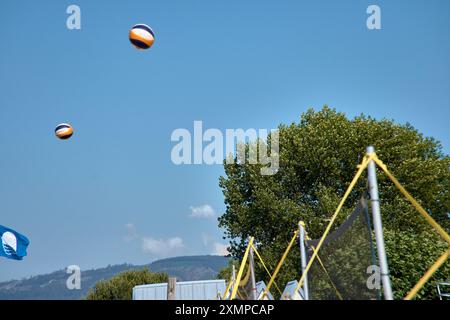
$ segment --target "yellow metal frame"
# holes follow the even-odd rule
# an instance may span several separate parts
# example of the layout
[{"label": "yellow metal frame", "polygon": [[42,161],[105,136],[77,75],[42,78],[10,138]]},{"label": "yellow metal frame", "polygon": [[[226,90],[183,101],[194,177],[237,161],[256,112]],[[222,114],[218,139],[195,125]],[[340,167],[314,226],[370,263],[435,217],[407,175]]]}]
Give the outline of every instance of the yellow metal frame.
[{"label": "yellow metal frame", "polygon": [[[423,208],[407,191],[393,175],[387,168],[387,167],[374,153],[374,160],[376,164],[380,167],[399,190],[413,206],[450,246],[450,236],[446,232]],[[405,300],[411,300],[425,284],[443,263],[447,260],[450,255],[450,247],[444,254],[439,257],[436,261],[427,271],[417,284],[415,285],[404,299]]]},{"label": "yellow metal frame", "polygon": [[[254,239],[252,236],[249,241],[248,245],[244,254],[244,256],[239,269],[236,279],[236,284],[239,284],[242,277],[242,276],[246,262],[248,258],[250,247],[252,246]],[[230,298],[232,301],[236,296],[239,285],[234,285],[233,288]]]},{"label": "yellow metal frame", "polygon": [[262,296],[261,299],[262,300],[265,298],[271,287],[274,282],[274,278],[275,279],[283,264],[297,237],[298,235],[298,230],[296,230],[290,242],[283,255],[276,268],[273,275],[270,280],[265,290],[264,291]]},{"label": "yellow metal frame", "polygon": [[[265,264],[261,256],[258,251],[254,245],[252,245],[252,247],[255,253],[262,264],[265,270],[271,279],[273,276],[268,269]],[[280,294],[281,295],[282,293],[280,289],[276,283],[275,281],[274,284],[277,290]]]},{"label": "yellow metal frame", "polygon": [[[321,238],[317,246],[313,251],[313,254],[306,267],[297,285],[296,292],[300,289],[311,266],[315,259],[318,258],[320,264],[324,267],[318,256],[318,253],[325,239],[329,233],[334,223],[344,204],[363,172],[371,161],[374,161],[383,171],[399,190],[413,206],[438,233],[449,245],[450,243],[450,236],[423,208],[406,190],[388,169],[386,165],[377,157],[376,153],[367,153],[364,157],[361,163],[357,167],[358,169],[356,173],[339,204]],[[271,287],[295,241],[298,235],[298,229],[294,234],[289,244],[279,262],[272,276],[271,275],[258,252],[253,244],[254,238],[250,238],[250,240],[246,250],[235,282],[239,284],[251,246],[262,263],[266,271],[271,277],[270,281],[262,295],[261,299],[265,298]],[[438,269],[450,256],[450,247],[435,262],[412,289],[404,299],[410,300],[422,289],[425,284]],[[231,294],[231,299],[234,299],[237,293],[238,286],[235,285]],[[226,290],[230,291],[231,281]],[[281,292],[276,283],[277,290]]]},{"label": "yellow metal frame", "polygon": [[297,292],[303,284],[305,278],[321,247],[326,237],[330,231],[332,226],[334,223],[346,200],[356,184],[359,178],[363,172],[367,167],[369,163],[373,159],[375,155],[371,153],[371,155],[367,154],[364,158],[362,162],[358,167],[359,168],[357,172],[345,193],[330,221],[315,250],[305,269],[305,271],[302,275],[298,283],[296,290]]}]

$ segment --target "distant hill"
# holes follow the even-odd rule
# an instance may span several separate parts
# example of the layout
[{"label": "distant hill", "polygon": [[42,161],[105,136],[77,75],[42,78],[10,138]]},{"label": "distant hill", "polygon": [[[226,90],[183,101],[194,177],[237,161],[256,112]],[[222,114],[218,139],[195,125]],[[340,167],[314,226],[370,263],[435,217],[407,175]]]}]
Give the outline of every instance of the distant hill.
[{"label": "distant hill", "polygon": [[150,264],[141,266],[128,264],[115,265],[97,269],[85,270],[81,272],[81,290],[68,290],[66,287],[66,281],[69,275],[65,270],[59,270],[49,274],[34,276],[26,279],[9,281],[0,283],[0,300],[13,299],[67,299],[71,300],[85,297],[89,289],[95,285],[97,281],[108,279],[121,272],[126,270],[143,268],[148,267],[151,271],[158,272],[165,272],[181,281],[204,280],[215,278],[220,269],[226,266],[228,259],[220,256],[185,256],[158,260]]}]

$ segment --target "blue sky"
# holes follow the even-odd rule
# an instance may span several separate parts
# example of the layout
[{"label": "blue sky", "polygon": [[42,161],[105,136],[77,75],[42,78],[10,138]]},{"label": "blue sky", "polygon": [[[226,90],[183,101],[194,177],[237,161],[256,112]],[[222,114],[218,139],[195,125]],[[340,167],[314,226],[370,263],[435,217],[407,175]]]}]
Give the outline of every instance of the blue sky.
[{"label": "blue sky", "polygon": [[[275,128],[278,124],[295,122],[306,108],[328,104],[352,117],[364,112],[377,118],[392,118],[401,123],[409,122],[425,134],[441,141],[447,154],[450,149],[448,120],[450,116],[450,2],[446,0],[418,1],[287,1],[237,0],[73,1],[9,1],[0,3],[0,33],[2,41],[0,58],[0,224],[16,229],[30,238],[29,256],[20,262],[1,259],[0,264],[0,281],[48,272],[75,264],[83,269],[125,262],[143,264],[164,256],[216,253],[224,242],[215,217],[225,210],[217,179],[223,172],[220,166],[192,165],[175,166],[170,159],[172,130],[179,128],[192,130],[194,120],[202,120],[205,128]],[[156,32],[156,42],[149,51],[136,51],[128,41],[128,30],[136,23],[148,23]],[[370,31],[366,27],[366,9],[372,3],[381,7],[382,29]],[[66,9],[71,3],[81,7],[81,30],[68,30]],[[68,142],[54,138],[53,128],[60,122],[70,122],[76,131]],[[191,218],[192,208],[204,213],[212,218]]]}]

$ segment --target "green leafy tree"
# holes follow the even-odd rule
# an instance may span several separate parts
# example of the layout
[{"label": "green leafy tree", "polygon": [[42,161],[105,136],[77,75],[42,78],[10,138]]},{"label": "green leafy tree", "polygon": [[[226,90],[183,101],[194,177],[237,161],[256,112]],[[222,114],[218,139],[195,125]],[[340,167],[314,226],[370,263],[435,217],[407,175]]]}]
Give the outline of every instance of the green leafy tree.
[{"label": "green leafy tree", "polygon": [[157,283],[164,283],[168,281],[168,275],[164,273],[152,273],[148,268],[137,270],[131,270],[122,272],[110,279],[97,282],[94,287],[90,289],[86,298],[88,300],[132,300],[132,287],[139,285]]},{"label": "green leafy tree", "polygon": [[[219,219],[219,226],[225,230],[226,237],[230,239],[230,252],[235,259],[242,258],[248,236],[253,236],[269,268],[274,269],[296,228],[299,220],[305,221],[310,238],[320,238],[356,171],[356,167],[362,160],[367,146],[374,145],[379,157],[396,177],[445,230],[450,230],[450,220],[447,215],[450,210],[450,157],[443,153],[441,144],[433,138],[425,137],[409,124],[402,125],[386,119],[378,120],[362,115],[349,120],[344,114],[326,106],[320,111],[309,110],[301,116],[300,122],[279,126],[280,168],[274,176],[260,175],[261,165],[244,163],[224,164],[225,176],[220,178],[219,183],[224,195],[226,211]],[[424,272],[442,253],[446,245],[399,192],[386,176],[378,169],[378,177],[383,223],[390,266],[396,298],[404,297]],[[299,279],[299,251],[293,249],[276,280],[282,289],[288,280]],[[334,226],[339,226],[353,209],[366,186],[367,179],[364,173],[345,205]],[[436,299],[435,282],[448,279],[450,273],[450,266],[448,261],[419,294],[420,298]],[[259,267],[258,278],[267,282],[268,278]]]}]

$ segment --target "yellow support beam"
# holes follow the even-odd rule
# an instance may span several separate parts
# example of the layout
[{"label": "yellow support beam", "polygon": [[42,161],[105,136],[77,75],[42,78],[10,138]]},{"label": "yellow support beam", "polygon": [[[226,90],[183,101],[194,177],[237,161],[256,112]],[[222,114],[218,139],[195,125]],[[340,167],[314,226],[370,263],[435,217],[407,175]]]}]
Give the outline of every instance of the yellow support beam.
[{"label": "yellow support beam", "polygon": [[[255,253],[259,259],[265,270],[271,279],[273,276],[268,269],[265,264],[263,260],[258,251],[254,245],[252,245],[252,247]],[[274,282],[275,286],[280,294],[281,295],[282,293],[276,282]]]},{"label": "yellow support beam", "polygon": [[270,280],[261,298],[263,301],[269,291],[277,275],[281,268],[281,267],[289,252],[298,235],[298,230],[296,230],[296,231],[284,253],[275,270],[273,275]]},{"label": "yellow support beam", "polygon": [[231,286],[233,283],[232,279],[230,279],[228,284],[227,285],[227,286],[223,295],[223,299],[226,299],[228,296],[229,292],[231,288]]},{"label": "yellow support beam", "polygon": [[[338,289],[334,283],[330,275],[324,265],[319,255],[317,255],[317,257],[318,261],[321,266],[323,270],[327,276],[337,295],[340,300],[343,300],[343,298]],[[315,250],[314,246],[311,246],[312,249]]]},{"label": "yellow support beam", "polygon": [[413,288],[404,299],[405,300],[411,300],[425,284],[438,269],[448,258],[450,255],[450,249],[448,249],[430,268],[425,274]]},{"label": "yellow support beam", "polygon": [[364,158],[362,162],[358,167],[359,168],[352,181],[346,191],[336,210],[331,219],[314,252],[306,267],[305,271],[302,275],[298,283],[296,290],[297,291],[300,289],[307,274],[319,251],[326,237],[330,231],[332,226],[334,223],[346,200],[356,184],[364,170],[366,169],[370,161],[374,159],[375,154],[367,154]]},{"label": "yellow support beam", "polygon": [[385,164],[375,155],[374,160],[377,164],[385,173],[394,184],[399,190],[411,203],[414,207],[426,220],[440,235],[444,240],[450,244],[450,236],[446,232],[422,207],[408,192],[400,183],[390,172]]},{"label": "yellow support beam", "polygon": [[230,300],[233,300],[235,297],[237,293],[239,285],[244,269],[246,262],[248,258],[250,247],[252,246],[254,239],[252,236],[249,241],[248,245],[244,254],[243,260],[242,260],[237,277],[235,281],[235,286],[234,284],[233,289],[231,295]]},{"label": "yellow support beam", "polygon": [[[324,241],[348,197],[365,169],[372,160],[380,167],[399,190],[415,208],[438,233],[446,242],[450,244],[450,236],[422,207],[407,191],[394,176],[390,172],[385,164],[379,159],[375,153],[367,153],[360,165],[358,165],[358,170],[340,202],[321,238],[299,281],[296,290],[297,292],[302,285],[307,274],[312,264],[318,255],[318,253]],[[417,293],[438,269],[450,256],[450,249],[448,249],[430,268],[408,294],[404,300],[411,300]],[[290,251],[293,244],[298,235],[298,229],[290,242],[277,266],[262,296],[262,300],[267,295],[287,256]],[[253,244],[254,239],[253,236],[250,240],[246,250],[237,276],[236,283],[239,284],[241,279],[246,262],[248,258],[250,247],[252,247],[266,270],[270,277],[270,273],[265,265]],[[231,295],[231,299],[234,299],[237,293],[238,285],[234,285]]]}]

